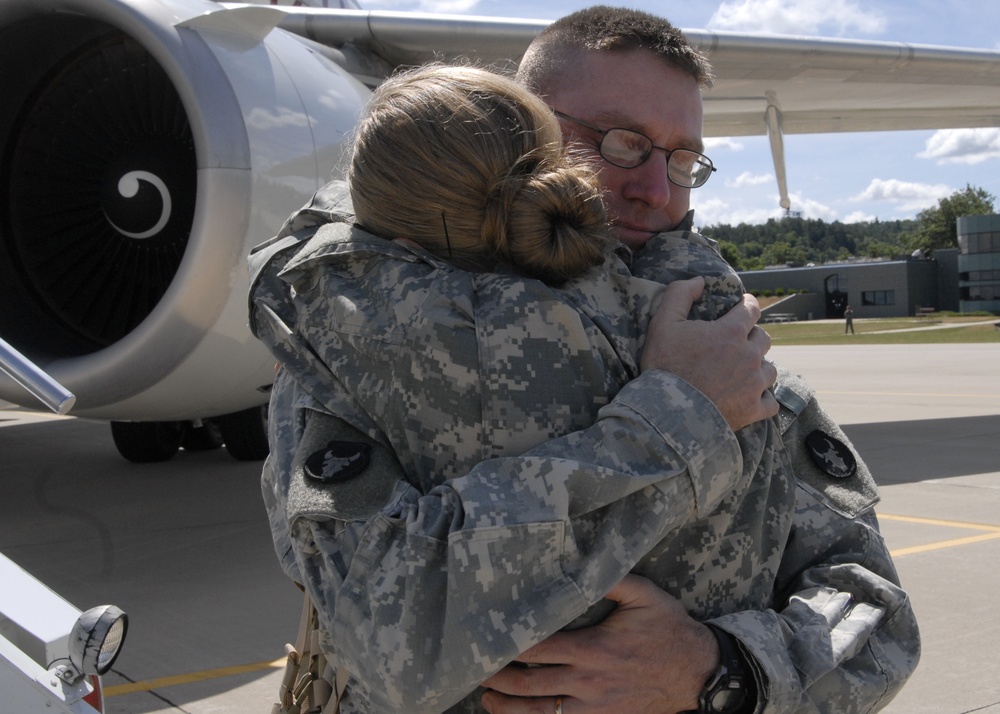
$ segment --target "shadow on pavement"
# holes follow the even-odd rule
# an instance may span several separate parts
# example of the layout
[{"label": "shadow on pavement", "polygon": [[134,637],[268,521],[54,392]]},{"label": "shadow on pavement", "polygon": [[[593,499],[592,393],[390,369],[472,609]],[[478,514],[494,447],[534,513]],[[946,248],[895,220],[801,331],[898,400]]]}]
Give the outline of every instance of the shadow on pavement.
[{"label": "shadow on pavement", "polygon": [[1000,415],[847,425],[844,430],[862,455],[880,485],[911,483],[933,479],[949,478],[1000,471]]}]

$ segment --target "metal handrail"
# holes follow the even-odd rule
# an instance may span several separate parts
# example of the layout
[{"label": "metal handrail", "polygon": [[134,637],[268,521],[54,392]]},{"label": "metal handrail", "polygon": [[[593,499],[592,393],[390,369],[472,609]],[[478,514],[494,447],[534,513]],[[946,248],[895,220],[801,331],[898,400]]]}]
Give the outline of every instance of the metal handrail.
[{"label": "metal handrail", "polygon": [[39,367],[0,337],[0,369],[7,374],[57,414],[64,415],[73,407],[76,397]]}]

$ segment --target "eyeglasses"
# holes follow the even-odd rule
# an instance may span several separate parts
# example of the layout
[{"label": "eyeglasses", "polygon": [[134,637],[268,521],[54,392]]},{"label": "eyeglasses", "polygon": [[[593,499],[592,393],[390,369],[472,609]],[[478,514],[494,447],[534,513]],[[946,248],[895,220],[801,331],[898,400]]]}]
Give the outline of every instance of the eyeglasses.
[{"label": "eyeglasses", "polygon": [[705,184],[716,169],[708,157],[696,151],[685,149],[671,149],[655,146],[650,138],[640,132],[623,128],[601,129],[589,123],[554,109],[557,116],[589,129],[601,135],[601,139],[597,147],[600,156],[610,164],[626,169],[635,168],[643,164],[656,148],[666,154],[667,176],[671,182],[684,188],[697,188]]}]

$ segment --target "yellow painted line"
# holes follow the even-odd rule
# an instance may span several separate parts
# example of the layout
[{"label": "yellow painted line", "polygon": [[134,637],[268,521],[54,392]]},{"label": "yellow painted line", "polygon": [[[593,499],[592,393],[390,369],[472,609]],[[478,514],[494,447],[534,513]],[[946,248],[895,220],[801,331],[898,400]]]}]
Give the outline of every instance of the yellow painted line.
[{"label": "yellow painted line", "polygon": [[894,557],[927,552],[998,539],[1000,539],[1000,526],[919,517],[903,516],[888,514],[877,514],[880,520],[903,522],[971,530],[986,531],[979,535],[934,542],[924,545],[892,550],[890,554]]},{"label": "yellow painted line", "polygon": [[1000,533],[1000,526],[996,525],[982,524],[966,522],[926,518],[922,517],[904,516],[879,513],[878,520],[889,520],[947,527],[987,531]]},{"label": "yellow painted line", "polygon": [[150,691],[156,689],[248,673],[270,668],[281,668],[285,667],[286,657],[277,660],[237,666],[227,667],[186,674],[141,681],[126,684],[104,687],[104,697],[112,697],[137,692]]},{"label": "yellow painted line", "polygon": [[1000,539],[1000,532],[984,534],[979,535],[927,544],[922,546],[917,546],[895,550],[891,550],[890,554],[894,557],[926,552],[954,547],[991,540]]},{"label": "yellow painted line", "polygon": [[[225,677],[268,669],[279,669],[285,666],[286,659],[283,657],[276,660],[222,668],[105,687],[104,694],[107,698],[138,692],[150,691],[156,689]],[[877,517],[881,520],[915,523],[955,528],[987,531],[979,535],[943,541],[890,551],[893,557],[925,552],[996,539],[1000,539],[1000,526],[879,513]]]},{"label": "yellow painted line", "polygon": [[851,395],[864,396],[887,396],[910,397],[936,397],[984,399],[1000,399],[1000,394],[976,393],[972,394],[968,393],[925,393],[903,392],[844,391],[836,390],[826,390],[818,389],[817,392],[821,394]]}]

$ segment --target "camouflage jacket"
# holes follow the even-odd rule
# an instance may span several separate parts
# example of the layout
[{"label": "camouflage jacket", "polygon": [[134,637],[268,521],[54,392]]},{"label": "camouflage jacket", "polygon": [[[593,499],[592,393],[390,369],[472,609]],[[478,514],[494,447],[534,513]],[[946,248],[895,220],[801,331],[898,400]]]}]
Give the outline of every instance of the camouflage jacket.
[{"label": "camouflage jacket", "polygon": [[[778,389],[783,415],[733,434],[706,398],[672,374],[637,371],[643,331],[662,282],[721,266],[714,286],[723,299],[700,305],[701,317],[710,317],[736,300],[740,285],[705,238],[686,232],[666,234],[646,247],[631,269],[613,255],[606,266],[558,290],[510,274],[464,272],[416,248],[376,238],[337,218],[336,194],[292,219],[281,236],[253,256],[252,325],[284,364],[271,402],[272,451],[262,483],[276,544],[287,574],[307,587],[319,608],[331,649],[351,679],[342,711],[479,711],[474,687],[521,652],[572,621],[575,627],[599,619],[601,596],[628,571],[644,574],[681,601],[695,618],[712,621],[735,635],[752,655],[765,696],[761,712],[868,711],[892,697],[916,663],[918,641],[913,617],[874,521],[875,489],[862,461],[844,478],[831,478],[799,445],[816,427],[847,447],[847,439],[818,409],[807,386],[787,374]],[[344,425],[324,415],[339,415],[371,439],[367,453],[338,453]]]}]

